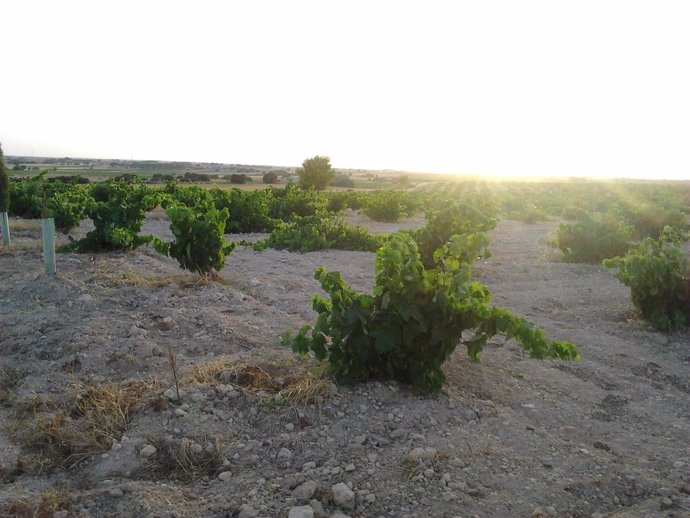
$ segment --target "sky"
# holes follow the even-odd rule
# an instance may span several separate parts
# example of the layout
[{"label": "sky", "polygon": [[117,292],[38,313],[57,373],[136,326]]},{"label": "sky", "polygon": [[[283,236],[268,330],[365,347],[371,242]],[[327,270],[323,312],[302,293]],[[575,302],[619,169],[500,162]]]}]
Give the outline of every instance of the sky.
[{"label": "sky", "polygon": [[587,176],[690,179],[690,2],[657,0],[499,1],[314,0],[178,1],[136,0],[3,0],[0,39],[0,139],[5,155],[166,160],[297,166],[307,157],[327,154],[335,167],[514,176]]}]

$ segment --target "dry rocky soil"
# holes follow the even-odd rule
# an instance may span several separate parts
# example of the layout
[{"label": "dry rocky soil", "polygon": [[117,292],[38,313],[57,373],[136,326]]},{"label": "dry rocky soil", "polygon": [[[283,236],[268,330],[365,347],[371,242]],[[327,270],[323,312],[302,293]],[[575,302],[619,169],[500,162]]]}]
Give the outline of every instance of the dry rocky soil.
[{"label": "dry rocky soil", "polygon": [[[476,265],[476,276],[494,293],[494,301],[544,328],[551,337],[577,343],[582,356],[580,362],[532,361],[512,342],[494,339],[477,364],[459,348],[446,366],[447,386],[441,394],[421,394],[389,380],[343,387],[318,377],[323,368],[281,346],[281,334],[314,319],[309,297],[320,289],[312,274],[318,266],[340,270],[351,286],[368,291],[373,283],[374,253],[329,251],[302,254],[271,250],[259,252],[240,246],[228,259],[220,282],[202,282],[147,246],[134,252],[93,255],[59,254],[56,278],[42,275],[38,222],[13,221],[13,247],[0,249],[0,516],[83,517],[465,517],[690,517],[690,331],[664,336],[638,319],[627,290],[602,266],[562,263],[546,242],[558,223],[526,224],[503,220],[491,234],[493,257]],[[352,214],[350,218],[380,232],[423,223],[415,219],[384,226]],[[143,231],[169,237],[167,222],[159,216],[149,218]],[[74,235],[84,235],[85,224]]]}]

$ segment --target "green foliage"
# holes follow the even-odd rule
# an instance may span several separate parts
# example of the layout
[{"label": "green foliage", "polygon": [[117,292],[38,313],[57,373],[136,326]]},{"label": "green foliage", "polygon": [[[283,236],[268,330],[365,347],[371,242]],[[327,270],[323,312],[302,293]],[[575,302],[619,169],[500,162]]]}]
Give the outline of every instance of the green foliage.
[{"label": "green foliage", "polygon": [[352,226],[345,223],[342,218],[325,213],[321,213],[313,216],[295,217],[289,222],[280,222],[268,238],[255,244],[254,249],[262,250],[268,247],[273,248],[304,252],[327,249],[374,251],[381,245],[386,237],[370,235],[364,227]]},{"label": "green foliage", "polygon": [[10,211],[11,215],[20,217],[36,219],[46,217],[54,218],[56,230],[66,234],[79,225],[86,216],[87,208],[91,200],[88,186],[78,184],[74,181],[66,182],[53,179],[47,180],[44,172],[32,178],[12,181],[10,187],[13,202]]},{"label": "green foliage", "polygon": [[279,178],[278,177],[277,173],[271,171],[266,173],[262,176],[262,179],[263,183],[268,184],[273,184],[277,183]]},{"label": "green foliage", "polygon": [[580,207],[576,206],[569,205],[563,209],[561,215],[565,220],[574,221],[582,219],[587,217],[588,213],[586,210]]},{"label": "green foliage", "polygon": [[249,182],[251,182],[251,178],[245,174],[241,174],[233,173],[230,177],[230,182],[233,184],[243,184]]},{"label": "green foliage", "polygon": [[300,189],[294,185],[290,184],[282,189],[272,188],[273,198],[269,210],[269,215],[272,219],[285,221],[289,221],[295,217],[313,216],[324,211],[327,203],[326,197],[318,192],[314,189]]},{"label": "green foliage", "polygon": [[180,204],[189,207],[200,209],[207,209],[213,207],[213,198],[210,192],[206,189],[194,185],[181,187],[176,182],[168,182],[165,187],[163,192],[168,195],[167,199],[161,200],[164,208]]},{"label": "green foliage", "polygon": [[106,182],[92,185],[90,191],[91,199],[88,204],[86,211],[87,216],[91,218],[95,228],[82,239],[66,246],[61,250],[74,250],[80,252],[92,252],[133,249],[152,240],[151,236],[139,236],[145,217],[146,211],[152,210],[159,204],[160,194],[152,191],[140,182],[116,182],[111,180]]},{"label": "green foliage", "polygon": [[663,230],[667,226],[683,231],[688,230],[690,227],[688,220],[688,215],[677,209],[669,208],[652,204],[639,204],[616,211],[633,227],[633,236],[637,239],[642,239],[647,237],[658,238]]},{"label": "green foliage", "polygon": [[3,152],[0,145],[0,213],[9,212],[10,202],[10,188],[9,175],[6,168],[4,161],[4,157]]},{"label": "green foliage", "polygon": [[304,325],[295,336],[288,332],[284,335],[283,342],[302,355],[311,351],[319,359],[328,361],[335,375],[346,381],[390,378],[428,390],[441,390],[445,377],[441,368],[460,342],[464,344],[471,358],[477,360],[488,340],[497,333],[516,339],[534,359],[557,358],[566,360],[579,358],[575,346],[566,342],[549,341],[542,330],[533,328],[527,321],[503,309],[490,306],[491,295],[485,286],[472,280],[470,265],[479,256],[485,256],[488,239],[485,234],[456,236],[434,255],[438,266],[426,270],[414,240],[398,233],[377,252],[375,285],[372,295],[353,290],[344,281],[339,272],[327,272],[321,267],[315,275],[330,298],[313,296],[313,308],[319,314],[315,325]]},{"label": "green foliage", "polygon": [[229,190],[215,189],[211,191],[214,206],[218,209],[228,208],[230,215],[230,219],[226,225],[226,232],[234,233],[269,232],[275,227],[276,221],[268,214],[274,199],[274,189],[260,189],[252,191],[245,191],[235,188]]},{"label": "green foliage", "polygon": [[624,254],[629,247],[631,230],[612,216],[608,215],[595,214],[586,216],[579,222],[572,224],[560,224],[557,231],[555,246],[562,251],[566,262],[587,263],[596,264],[607,258],[615,257]]},{"label": "green foliage", "polygon": [[454,235],[468,235],[472,233],[486,232],[494,228],[498,220],[498,209],[489,197],[479,194],[468,194],[460,201],[453,203],[448,203],[442,208],[427,213],[427,224],[422,228],[410,233],[418,245],[423,264],[427,269],[435,265],[434,252],[441,247]]},{"label": "green foliage", "polygon": [[632,248],[625,256],[603,261],[607,267],[618,268],[616,275],[619,280],[631,289],[631,299],[644,318],[656,328],[666,332],[680,329],[690,323],[690,265],[686,254],[679,245],[681,234],[666,226],[659,239],[646,238],[637,246]]},{"label": "green foliage", "polygon": [[337,213],[343,211],[347,208],[348,202],[348,192],[335,191],[327,194],[327,203],[326,207],[329,212]]},{"label": "green foliage", "polygon": [[307,159],[302,163],[302,167],[297,169],[296,173],[299,177],[299,183],[302,188],[313,188],[319,190],[325,189],[335,179],[336,173],[333,169],[330,162],[330,158],[326,156],[317,156]]},{"label": "green foliage", "polygon": [[407,215],[405,211],[405,195],[402,191],[382,190],[374,193],[367,198],[364,210],[365,214],[374,221],[394,222]]},{"label": "green foliage", "polygon": [[76,227],[85,219],[88,205],[90,200],[87,187],[80,185],[76,185],[64,192],[56,192],[45,201],[46,216],[54,218],[55,229],[65,234],[67,234]]},{"label": "green foliage", "polygon": [[208,275],[223,268],[227,256],[234,250],[236,243],[226,243],[224,237],[226,220],[230,217],[227,209],[218,210],[212,209],[204,211],[180,205],[167,208],[166,213],[171,221],[170,228],[176,239],[172,242],[166,242],[158,238],[154,238],[153,242],[158,252],[176,259],[179,263],[181,268],[196,272],[202,275]]},{"label": "green foliage", "polygon": [[354,180],[348,176],[342,175],[337,175],[333,181],[332,181],[331,185],[335,187],[354,188],[355,184]]}]

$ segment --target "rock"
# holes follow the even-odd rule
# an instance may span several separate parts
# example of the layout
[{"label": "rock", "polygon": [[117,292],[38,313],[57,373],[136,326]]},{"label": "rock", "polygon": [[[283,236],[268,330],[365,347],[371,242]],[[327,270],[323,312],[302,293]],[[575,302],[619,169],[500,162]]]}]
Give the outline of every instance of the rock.
[{"label": "rock", "polygon": [[125,494],[124,493],[121,489],[117,488],[112,488],[114,489],[109,490],[108,494],[113,497],[117,497],[115,498],[121,497]]},{"label": "rock", "polygon": [[345,472],[351,472],[356,470],[355,465],[352,463],[350,463],[344,468]]},{"label": "rock", "polygon": [[351,516],[340,513],[334,513],[331,518],[351,518],[349,517]]},{"label": "rock", "polygon": [[308,480],[298,486],[292,491],[292,495],[300,500],[310,500],[318,488],[318,483],[312,480]]},{"label": "rock", "polygon": [[280,460],[284,460],[286,461],[292,459],[293,455],[292,451],[288,449],[283,447],[279,451],[277,455],[277,459]]},{"label": "rock", "polygon": [[665,497],[661,499],[660,506],[661,510],[666,510],[670,509],[674,507],[674,503],[670,498],[666,497]]},{"label": "rock", "polygon": [[325,511],[321,502],[313,499],[314,500],[310,500],[309,504],[312,509],[313,509],[315,518],[327,518],[328,515]]},{"label": "rock", "polygon": [[151,444],[146,444],[140,451],[140,457],[143,459],[147,459],[154,455],[157,451],[157,448]]},{"label": "rock", "polygon": [[405,430],[402,428],[397,428],[390,432],[389,437],[392,439],[396,439],[400,438],[405,434]]},{"label": "rock", "polygon": [[217,477],[220,481],[226,482],[230,481],[232,478],[232,473],[229,471],[225,471],[220,473]]},{"label": "rock", "polygon": [[179,391],[179,399],[178,396],[178,391],[173,387],[170,388],[164,391],[163,396],[166,399],[170,401],[176,401],[182,398],[184,394],[182,390]]},{"label": "rock", "polygon": [[421,462],[425,460],[430,460],[434,458],[437,454],[437,450],[434,448],[425,448],[417,447],[412,450],[409,455],[410,459],[416,462]]},{"label": "rock", "polygon": [[145,329],[140,328],[135,325],[134,325],[130,327],[128,335],[130,337],[142,337],[146,336],[147,332]]},{"label": "rock", "polygon": [[176,408],[174,412],[174,414],[178,417],[183,417],[187,415],[187,412],[181,408]]},{"label": "rock", "polygon": [[247,504],[243,504],[239,509],[238,518],[255,518],[258,516],[259,512]]},{"label": "rock", "polygon": [[303,470],[301,471],[308,471],[316,468],[317,465],[316,462],[311,461],[303,464],[301,469]]},{"label": "rock", "polygon": [[305,505],[307,506],[302,506],[294,507],[290,509],[288,514],[288,518],[314,518],[314,511],[311,506]]},{"label": "rock", "polygon": [[166,331],[170,330],[175,326],[175,322],[171,316],[167,316],[163,318],[159,324],[159,328],[162,330]]},{"label": "rock", "polygon": [[341,482],[336,484],[332,486],[333,498],[335,504],[348,509],[352,509],[355,504],[355,494],[346,484]]}]

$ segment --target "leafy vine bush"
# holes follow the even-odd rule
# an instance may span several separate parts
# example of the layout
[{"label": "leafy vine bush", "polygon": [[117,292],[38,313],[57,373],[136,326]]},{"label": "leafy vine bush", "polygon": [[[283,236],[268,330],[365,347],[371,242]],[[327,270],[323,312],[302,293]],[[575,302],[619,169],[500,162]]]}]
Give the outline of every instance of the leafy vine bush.
[{"label": "leafy vine bush", "polygon": [[446,204],[443,208],[427,212],[427,223],[424,227],[410,233],[417,243],[423,264],[428,269],[436,263],[434,256],[435,251],[440,248],[454,235],[466,235],[479,232],[486,232],[494,228],[498,220],[498,209],[491,199],[482,195],[472,194],[465,196],[464,200]]},{"label": "leafy vine bush", "polygon": [[296,216],[300,217],[313,216],[324,211],[327,203],[326,197],[318,192],[314,189],[301,189],[291,183],[283,189],[279,189],[273,188],[273,198],[269,211],[269,216],[273,219],[285,221],[289,221]]},{"label": "leafy vine bush", "polygon": [[553,244],[565,254],[563,258],[565,262],[588,263],[596,264],[605,259],[622,255],[628,250],[631,233],[631,229],[610,215],[593,214],[587,215],[577,223],[571,224],[560,224],[557,230],[556,240]]},{"label": "leafy vine bush", "polygon": [[407,215],[405,207],[405,194],[400,191],[385,190],[376,192],[371,195],[367,198],[364,210],[365,214],[373,220],[377,221],[394,222]]},{"label": "leafy vine bush", "polygon": [[686,254],[679,245],[681,238],[681,233],[666,226],[659,239],[645,238],[640,245],[633,247],[625,256],[604,261],[605,266],[618,269],[616,275],[619,280],[631,289],[631,299],[644,318],[657,329],[666,332],[678,330],[690,324],[690,265]]},{"label": "leafy vine bush", "polygon": [[268,232],[274,228],[277,222],[268,214],[274,199],[273,189],[262,189],[251,191],[243,191],[236,188],[225,190],[216,188],[210,192],[216,209],[227,208],[231,216],[226,225],[226,232],[233,233]]},{"label": "leafy vine bush", "polygon": [[90,200],[89,189],[86,185],[78,184],[76,180],[67,182],[54,179],[46,179],[44,172],[35,177],[22,180],[13,180],[11,184],[12,202],[10,214],[19,217],[38,219],[44,217],[54,218],[56,230],[66,234],[79,225],[86,216],[86,209]]},{"label": "leafy vine bush", "polygon": [[385,240],[384,236],[371,235],[364,227],[347,225],[340,217],[322,213],[318,215],[301,217],[296,216],[288,223],[280,222],[267,239],[260,241],[253,246],[257,250],[262,250],[266,248],[287,249],[291,251],[306,252],[325,249],[332,249],[370,251],[375,251]]},{"label": "leafy vine bush", "polygon": [[160,193],[153,191],[140,182],[114,181],[110,180],[97,184],[93,184],[90,189],[90,197],[86,209],[86,216],[92,219],[95,228],[82,239],[69,244],[62,248],[63,251],[94,252],[133,249],[152,240],[151,236],[143,236],[139,235],[147,212],[158,206],[161,198]]},{"label": "leafy vine bush", "polygon": [[677,209],[669,209],[661,206],[650,204],[644,204],[625,208],[618,211],[622,216],[633,228],[633,236],[637,239],[642,239],[647,237],[658,238],[666,226],[682,231],[687,231],[690,227],[688,219],[688,215]]},{"label": "leafy vine bush", "polygon": [[466,346],[469,357],[477,361],[488,340],[497,334],[516,339],[532,358],[578,359],[579,355],[574,345],[566,342],[548,340],[542,330],[533,328],[528,322],[504,309],[490,306],[491,295],[486,286],[472,280],[471,265],[476,258],[487,256],[488,237],[483,233],[454,237],[435,253],[436,267],[425,268],[415,241],[405,234],[396,234],[377,252],[375,284],[372,295],[349,288],[338,271],[328,272],[321,268],[314,274],[330,299],[313,295],[312,302],[318,317],[315,326],[305,324],[296,335],[287,332],[283,338],[284,343],[300,354],[314,353],[316,359],[327,360],[337,378],[347,381],[391,378],[421,388],[436,391],[441,389],[445,379],[442,366],[460,342]]},{"label": "leafy vine bush", "polygon": [[194,185],[181,187],[176,182],[169,182],[164,189],[164,193],[169,195],[168,199],[163,201],[163,205],[166,209],[171,206],[180,204],[189,207],[204,209],[212,208],[213,203],[213,198],[210,192],[203,188]]},{"label": "leafy vine bush", "polygon": [[204,275],[209,275],[221,270],[225,263],[226,257],[234,250],[236,243],[227,243],[224,238],[225,225],[229,217],[228,209],[201,211],[197,209],[180,205],[168,208],[165,213],[171,220],[170,228],[176,239],[172,242],[166,242],[158,238],[153,238],[153,244],[159,253],[175,258],[182,268]]}]

